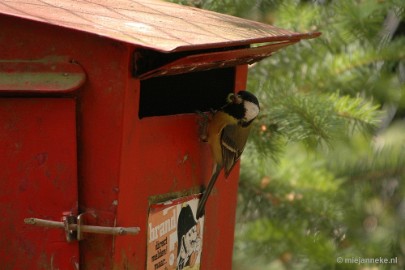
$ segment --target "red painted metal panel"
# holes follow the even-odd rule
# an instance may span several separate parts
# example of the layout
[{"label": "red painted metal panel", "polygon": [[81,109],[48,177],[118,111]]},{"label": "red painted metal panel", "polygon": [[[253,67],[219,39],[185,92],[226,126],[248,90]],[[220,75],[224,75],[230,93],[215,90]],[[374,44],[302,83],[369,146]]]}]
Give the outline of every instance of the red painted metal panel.
[{"label": "red painted metal panel", "polygon": [[161,199],[170,194],[175,197],[181,197],[191,191],[198,192],[200,186],[209,176],[212,166],[210,161],[209,148],[199,142],[197,121],[195,115],[176,115],[160,117],[151,117],[140,120],[136,118],[136,114],[131,113],[126,116],[128,120],[134,120],[125,127],[126,138],[123,142],[122,163],[122,173],[120,181],[120,190],[117,213],[117,223],[126,225],[135,224],[141,226],[141,233],[134,237],[116,238],[115,243],[115,264],[118,269],[125,269],[124,265],[130,269],[135,269],[146,265],[146,248],[148,228],[147,223],[151,197],[162,195]]},{"label": "red painted metal panel", "polygon": [[95,34],[117,40],[162,51],[182,51],[209,48],[229,47],[257,43],[293,40],[297,40],[316,37],[320,33],[307,33],[303,34],[248,20],[227,15],[156,0],[97,0],[86,1],[64,0],[53,1],[31,0],[2,0],[0,4],[0,13],[21,17]]},{"label": "red painted metal panel", "polygon": [[[89,212],[96,214],[94,219],[87,215],[86,225],[114,226],[115,222],[116,200],[120,191],[119,185],[120,165],[120,151],[122,135],[122,106],[126,80],[130,78],[129,65],[133,48],[128,45],[98,36],[14,17],[0,15],[1,35],[0,46],[1,58],[10,61],[17,59],[43,59],[50,56],[54,57],[65,56],[77,63],[84,69],[87,77],[83,86],[75,92],[70,94],[77,103],[76,115],[77,125],[79,200],[79,207],[80,213]],[[85,239],[79,243],[80,249],[80,269],[111,269],[112,263],[113,237],[109,235],[84,234]],[[33,95],[25,93],[25,98]],[[55,122],[62,123],[63,118]],[[59,269],[71,269],[62,267]],[[40,96],[49,94],[44,93]]]},{"label": "red painted metal panel", "polygon": [[24,224],[24,218],[33,217],[60,221],[65,211],[77,213],[76,137],[75,106],[74,99],[22,99],[0,98],[0,215],[2,219],[0,223],[0,230],[2,234],[0,241],[0,260],[2,269],[76,269],[79,262],[78,243],[66,243],[64,230],[41,228]]}]

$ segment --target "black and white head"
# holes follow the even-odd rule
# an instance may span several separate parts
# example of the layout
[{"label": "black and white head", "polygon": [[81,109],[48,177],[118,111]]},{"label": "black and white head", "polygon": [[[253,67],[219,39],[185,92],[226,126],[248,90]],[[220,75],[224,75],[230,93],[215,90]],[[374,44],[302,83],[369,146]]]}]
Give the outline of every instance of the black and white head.
[{"label": "black and white head", "polygon": [[229,109],[231,109],[230,114],[237,118],[239,123],[243,126],[249,126],[252,121],[257,117],[260,111],[260,107],[259,102],[256,96],[251,93],[247,91],[243,90],[238,92],[237,94],[230,94],[228,99],[231,105]]}]

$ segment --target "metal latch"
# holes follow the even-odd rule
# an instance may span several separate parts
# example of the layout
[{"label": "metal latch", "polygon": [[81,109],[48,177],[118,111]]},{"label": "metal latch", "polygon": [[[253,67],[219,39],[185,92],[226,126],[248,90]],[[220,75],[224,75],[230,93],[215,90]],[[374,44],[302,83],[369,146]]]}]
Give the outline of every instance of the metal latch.
[{"label": "metal latch", "polygon": [[83,215],[87,213],[83,213],[77,216],[71,214],[63,216],[62,221],[47,220],[36,218],[25,218],[24,221],[25,224],[51,228],[60,228],[65,230],[66,238],[67,242],[71,242],[75,240],[83,240],[83,233],[107,234],[114,235],[135,235],[139,233],[140,229],[139,227],[108,227],[104,226],[84,225],[83,222]]}]

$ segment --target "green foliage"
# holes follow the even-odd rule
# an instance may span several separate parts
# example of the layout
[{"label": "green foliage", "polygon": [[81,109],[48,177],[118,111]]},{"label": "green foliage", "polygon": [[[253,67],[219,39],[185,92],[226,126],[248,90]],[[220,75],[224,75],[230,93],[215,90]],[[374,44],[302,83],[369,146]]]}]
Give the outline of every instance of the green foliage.
[{"label": "green foliage", "polygon": [[[396,29],[405,29],[397,23],[405,21],[405,1],[393,0],[332,1],[276,0],[184,0],[179,2],[260,21],[300,32],[321,31],[322,37],[312,40],[306,40],[282,50],[271,57],[250,67],[248,89],[258,94],[262,110],[242,159],[237,228],[235,233],[234,270],[300,269],[405,269],[405,36],[393,36]],[[337,263],[338,258],[397,258],[397,264]]]},{"label": "green foliage", "polygon": [[263,113],[257,122],[261,131],[252,134],[254,142],[258,143],[257,151],[265,151],[270,154],[274,151],[267,151],[272,149],[262,148],[263,140],[268,141],[272,141],[272,134],[276,133],[286,138],[291,142],[300,141],[310,146],[316,146],[323,143],[330,144],[336,139],[346,136],[358,130],[363,131],[369,131],[373,129],[378,121],[378,115],[377,106],[361,97],[340,96],[336,93],[327,94],[311,93],[294,93],[294,91],[277,89],[269,86],[268,91],[263,91],[260,95],[261,105]]}]

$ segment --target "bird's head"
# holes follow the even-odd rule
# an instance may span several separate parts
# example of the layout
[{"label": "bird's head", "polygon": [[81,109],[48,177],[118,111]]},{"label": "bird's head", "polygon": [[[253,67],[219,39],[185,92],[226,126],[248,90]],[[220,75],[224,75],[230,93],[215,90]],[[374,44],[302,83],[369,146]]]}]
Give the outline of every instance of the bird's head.
[{"label": "bird's head", "polygon": [[236,94],[232,93],[228,95],[228,102],[233,105],[229,106],[235,108],[235,113],[233,113],[234,117],[237,118],[239,123],[243,126],[247,126],[258,116],[260,109],[259,102],[256,96],[251,93],[247,91],[242,90],[237,93]]}]

